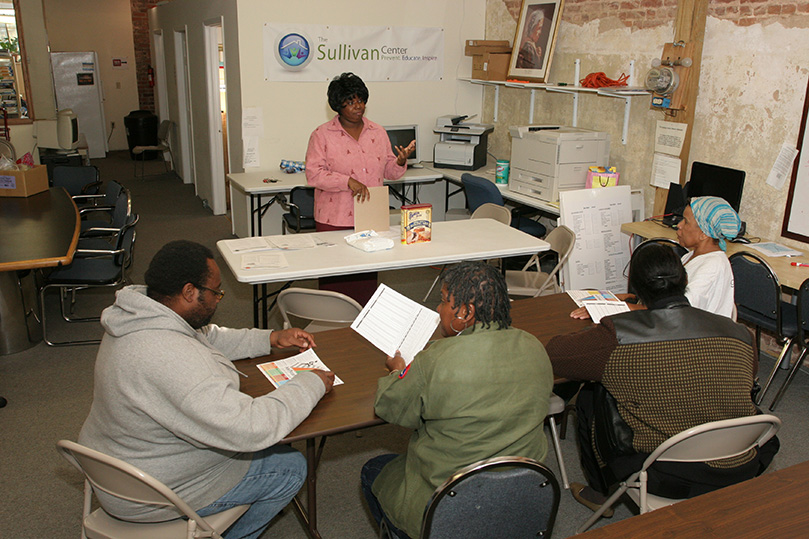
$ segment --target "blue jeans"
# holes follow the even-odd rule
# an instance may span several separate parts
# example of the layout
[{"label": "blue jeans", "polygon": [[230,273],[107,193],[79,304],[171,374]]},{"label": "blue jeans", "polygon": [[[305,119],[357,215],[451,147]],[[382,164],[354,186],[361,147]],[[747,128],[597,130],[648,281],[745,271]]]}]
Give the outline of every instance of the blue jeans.
[{"label": "blue jeans", "polygon": [[409,539],[409,535],[395,527],[385,514],[378,500],[372,491],[372,485],[384,467],[399,455],[393,454],[385,454],[376,457],[365,463],[361,471],[361,487],[369,507],[371,514],[379,526],[384,519],[389,531],[394,538]]},{"label": "blue jeans", "polygon": [[283,509],[297,493],[305,481],[307,468],[306,459],[301,453],[288,446],[274,446],[264,450],[254,453],[250,468],[241,481],[222,497],[196,512],[202,517],[221,512],[238,505],[253,504],[222,536],[226,539],[256,539],[266,529],[273,517]]}]

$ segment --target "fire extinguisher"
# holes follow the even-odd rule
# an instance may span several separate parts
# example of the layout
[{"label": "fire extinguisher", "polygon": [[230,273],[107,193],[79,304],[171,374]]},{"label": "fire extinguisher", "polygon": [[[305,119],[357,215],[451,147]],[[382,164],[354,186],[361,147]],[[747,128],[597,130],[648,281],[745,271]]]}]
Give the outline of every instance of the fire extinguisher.
[{"label": "fire extinguisher", "polygon": [[152,66],[148,66],[147,73],[147,79],[149,87],[154,87],[154,70]]}]

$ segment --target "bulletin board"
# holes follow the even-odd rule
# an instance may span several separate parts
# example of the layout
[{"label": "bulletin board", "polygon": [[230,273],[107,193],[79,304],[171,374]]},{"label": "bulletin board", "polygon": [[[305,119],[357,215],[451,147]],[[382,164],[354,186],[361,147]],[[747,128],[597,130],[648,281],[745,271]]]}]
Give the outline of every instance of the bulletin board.
[{"label": "bulletin board", "polygon": [[806,203],[809,198],[809,137],[807,121],[807,114],[809,110],[809,85],[808,83],[797,147],[799,151],[797,161],[794,167],[789,190],[782,229],[782,236],[807,243],[809,243],[809,207]]},{"label": "bulletin board", "polygon": [[604,188],[564,191],[560,193],[560,223],[574,231],[576,238],[574,249],[563,270],[564,286],[566,290],[591,289],[605,289],[624,294],[627,290],[627,280],[624,273],[631,255],[628,242],[620,230],[621,224],[632,221],[631,188],[627,185]]}]

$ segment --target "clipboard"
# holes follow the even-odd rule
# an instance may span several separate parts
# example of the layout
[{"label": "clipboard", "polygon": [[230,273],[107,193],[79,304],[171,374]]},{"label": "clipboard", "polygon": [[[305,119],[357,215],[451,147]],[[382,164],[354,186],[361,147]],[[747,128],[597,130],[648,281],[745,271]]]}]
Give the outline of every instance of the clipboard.
[{"label": "clipboard", "polygon": [[378,187],[369,187],[370,198],[361,203],[354,197],[354,227],[355,231],[369,230],[382,231],[387,231],[390,227],[389,199],[387,186],[380,186]]}]

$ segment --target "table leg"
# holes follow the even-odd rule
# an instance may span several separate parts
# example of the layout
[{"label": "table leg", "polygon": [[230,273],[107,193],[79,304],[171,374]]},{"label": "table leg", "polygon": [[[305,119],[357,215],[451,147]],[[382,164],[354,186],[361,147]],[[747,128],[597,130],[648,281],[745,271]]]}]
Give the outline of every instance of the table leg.
[{"label": "table leg", "polygon": [[326,437],[321,438],[320,446],[318,451],[315,450],[315,438],[310,438],[306,440],[307,480],[307,505],[305,509],[297,497],[293,498],[294,507],[305,524],[307,533],[312,539],[320,539],[321,536],[317,528],[316,498],[317,468],[322,451],[325,444]]}]

